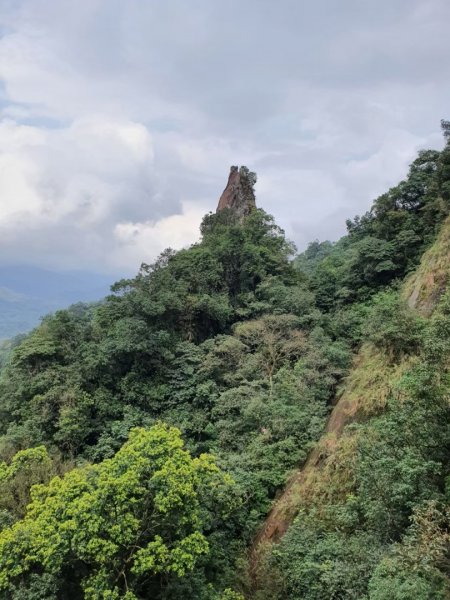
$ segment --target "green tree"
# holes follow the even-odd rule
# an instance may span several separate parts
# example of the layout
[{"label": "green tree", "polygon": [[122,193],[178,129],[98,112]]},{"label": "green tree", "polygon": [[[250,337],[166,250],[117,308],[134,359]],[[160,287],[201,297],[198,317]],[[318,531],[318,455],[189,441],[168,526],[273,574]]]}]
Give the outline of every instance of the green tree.
[{"label": "green tree", "polygon": [[231,480],[221,473],[210,456],[204,455],[194,459],[184,450],[178,429],[157,425],[148,430],[133,429],[129,440],[114,457],[99,464],[73,469],[62,478],[56,477],[47,485],[37,485],[32,490],[32,499],[24,519],[0,533],[0,588],[11,593],[35,585],[36,579],[48,578],[64,598],[119,598],[158,597],[170,577],[181,577],[193,569],[200,557],[210,551],[206,532],[215,518],[220,520],[231,505]]}]

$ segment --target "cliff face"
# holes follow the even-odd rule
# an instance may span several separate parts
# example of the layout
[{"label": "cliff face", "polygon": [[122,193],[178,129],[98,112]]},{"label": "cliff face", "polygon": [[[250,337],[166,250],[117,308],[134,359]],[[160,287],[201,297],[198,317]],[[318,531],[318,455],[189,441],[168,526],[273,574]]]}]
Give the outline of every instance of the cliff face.
[{"label": "cliff face", "polygon": [[243,218],[256,208],[256,203],[255,199],[254,186],[256,182],[256,173],[250,172],[247,167],[243,166],[239,168],[236,166],[231,166],[227,185],[224,190],[219,200],[216,212],[226,209],[232,210],[239,218]]}]

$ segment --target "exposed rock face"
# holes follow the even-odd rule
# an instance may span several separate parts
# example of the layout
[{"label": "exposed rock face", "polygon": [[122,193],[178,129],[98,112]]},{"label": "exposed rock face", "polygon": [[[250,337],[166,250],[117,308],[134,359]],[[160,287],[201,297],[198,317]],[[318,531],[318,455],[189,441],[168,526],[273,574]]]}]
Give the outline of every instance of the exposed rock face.
[{"label": "exposed rock face", "polygon": [[256,182],[256,173],[250,172],[247,167],[243,166],[239,168],[233,165],[230,169],[230,173],[227,185],[220,198],[216,212],[226,209],[230,209],[241,219],[243,218],[256,208],[256,203],[255,199],[254,186]]}]

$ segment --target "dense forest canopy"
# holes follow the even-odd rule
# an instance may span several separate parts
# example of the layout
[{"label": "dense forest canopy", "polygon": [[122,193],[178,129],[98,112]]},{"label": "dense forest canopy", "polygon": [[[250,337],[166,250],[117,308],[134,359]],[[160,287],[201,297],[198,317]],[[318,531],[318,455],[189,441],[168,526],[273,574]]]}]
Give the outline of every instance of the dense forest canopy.
[{"label": "dense forest canopy", "polygon": [[[174,599],[307,599],[429,600],[449,597],[449,498],[445,480],[449,474],[449,378],[450,300],[445,279],[429,315],[421,315],[405,302],[401,285],[446,225],[450,207],[450,142],[440,151],[420,151],[405,180],[375,200],[370,211],[347,222],[348,234],[336,243],[316,241],[294,259],[295,249],[270,215],[254,207],[244,219],[228,208],[203,218],[200,242],[178,252],[168,249],[151,265],[144,264],[135,278],[115,283],[107,300],[96,306],[80,304],[48,316],[31,334],[4,347],[1,354],[0,403],[0,597],[15,599]],[[349,426],[351,434],[338,442],[342,462],[312,489],[290,529],[267,560],[270,581],[256,587],[246,573],[247,548],[291,471],[303,463],[321,436],[333,403],[338,399],[357,352],[385,360],[386,373],[401,373],[394,391],[371,414]],[[445,137],[449,139],[450,123],[442,122]]]}]

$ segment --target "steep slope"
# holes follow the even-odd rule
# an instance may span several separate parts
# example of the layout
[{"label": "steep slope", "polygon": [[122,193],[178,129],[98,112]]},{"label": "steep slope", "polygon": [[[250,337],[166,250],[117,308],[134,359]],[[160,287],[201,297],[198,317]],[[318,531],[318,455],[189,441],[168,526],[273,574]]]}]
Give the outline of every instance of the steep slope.
[{"label": "steep slope", "polygon": [[431,314],[434,306],[448,284],[449,272],[450,244],[450,218],[448,218],[443,225],[437,240],[433,246],[428,249],[423,256],[419,267],[416,271],[406,282],[404,288],[404,295],[410,307],[417,310],[425,315]]},{"label": "steep slope", "polygon": [[[337,401],[328,419],[323,435],[302,466],[292,475],[283,492],[276,501],[254,541],[249,555],[249,573],[252,589],[249,597],[266,598],[264,594],[260,596],[257,591],[268,587],[268,581],[274,576],[266,566],[273,546],[281,540],[301,510],[319,506],[330,500],[337,486],[344,494],[352,488],[346,483],[351,481],[357,435],[346,426],[356,422],[364,422],[383,411],[389,396],[395,389],[402,376],[418,360],[413,356],[403,356],[401,360],[393,362],[380,350],[370,343],[364,343],[360,349],[354,361],[353,367],[341,388]],[[450,271],[450,218],[443,225],[436,241],[424,254],[418,268],[403,284],[402,296],[412,310],[429,318],[448,286]]]}]

